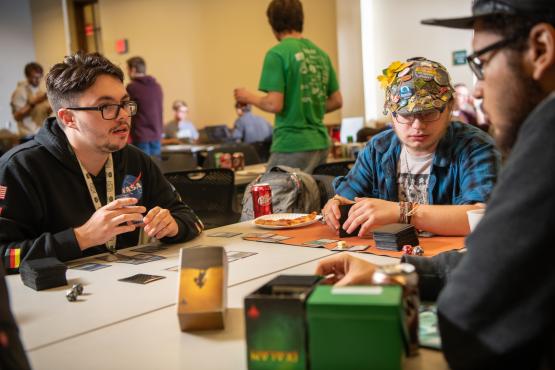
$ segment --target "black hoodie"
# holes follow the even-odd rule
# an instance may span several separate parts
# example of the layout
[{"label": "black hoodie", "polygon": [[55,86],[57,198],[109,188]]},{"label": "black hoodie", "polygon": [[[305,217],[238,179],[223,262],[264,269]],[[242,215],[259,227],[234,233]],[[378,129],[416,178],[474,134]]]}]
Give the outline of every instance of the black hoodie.
[{"label": "black hoodie", "polygon": [[[77,159],[69,148],[67,137],[54,118],[48,118],[33,140],[12,149],[0,158],[0,252],[8,272],[17,272],[19,262],[26,258],[31,259],[52,256],[64,261],[107,251],[104,246],[93,247],[82,252],[78,246],[73,229],[83,224],[96,212]],[[146,207],[147,211],[156,206],[168,209],[178,224],[179,232],[175,237],[161,239],[165,242],[182,242],[194,238],[202,229],[202,223],[190,208],[179,200],[155,163],[146,155],[135,147],[129,145],[113,154],[116,195],[138,188],[142,194],[138,204]],[[139,229],[117,236],[117,249],[136,245],[138,241]],[[102,203],[106,205],[106,190],[105,171],[101,171],[93,180]]]}]

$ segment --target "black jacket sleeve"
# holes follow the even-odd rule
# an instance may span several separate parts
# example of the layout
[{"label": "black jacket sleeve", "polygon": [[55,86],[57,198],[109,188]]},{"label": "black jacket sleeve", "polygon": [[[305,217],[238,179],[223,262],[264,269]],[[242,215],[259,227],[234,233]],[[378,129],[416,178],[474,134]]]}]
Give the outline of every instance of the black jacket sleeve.
[{"label": "black jacket sleeve", "polygon": [[38,180],[25,171],[23,167],[14,166],[10,160],[4,160],[0,166],[0,186],[4,188],[0,201],[0,251],[7,273],[17,273],[21,261],[26,258],[40,258],[49,256],[58,258],[63,261],[81,257],[82,253],[79,248],[72,227],[56,232],[50,232],[44,228],[44,217],[55,217],[55,215],[45,215],[44,201],[40,199],[40,192],[35,185]]},{"label": "black jacket sleeve", "polygon": [[439,294],[449,277],[464,255],[464,252],[454,251],[448,251],[432,257],[422,257],[405,255],[401,258],[401,262],[409,263],[415,266],[418,277],[420,297],[422,301],[436,301]]},{"label": "black jacket sleeve", "polygon": [[176,243],[191,240],[200,234],[204,228],[203,224],[191,208],[182,201],[178,193],[174,190],[172,185],[165,178],[158,167],[153,161],[149,159],[147,167],[148,168],[147,179],[149,191],[145,196],[145,204],[147,211],[157,206],[164,208],[169,210],[179,226],[179,230],[176,236],[169,238],[164,238],[160,241],[167,243]]},{"label": "black jacket sleeve", "polygon": [[466,241],[468,251],[448,280],[438,299],[439,322],[443,349],[451,369],[536,369],[546,354],[546,346],[550,345],[552,352],[555,329],[555,280],[553,234],[555,227],[555,172],[552,167],[555,162],[555,97],[541,104],[521,126],[517,141],[488,204],[484,218]]}]

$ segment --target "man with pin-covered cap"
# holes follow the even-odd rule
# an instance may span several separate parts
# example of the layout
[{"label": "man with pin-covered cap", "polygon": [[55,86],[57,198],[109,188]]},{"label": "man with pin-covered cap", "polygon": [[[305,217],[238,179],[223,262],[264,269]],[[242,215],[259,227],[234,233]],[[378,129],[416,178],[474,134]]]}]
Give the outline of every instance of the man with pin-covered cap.
[{"label": "man with pin-covered cap", "polygon": [[[393,129],[382,132],[371,140],[359,156],[354,166],[346,176],[335,178],[334,188],[337,195],[328,201],[322,212],[326,223],[331,228],[337,231],[341,227],[350,234],[360,226],[359,236],[367,235],[373,225],[381,225],[399,222],[412,224],[418,229],[441,235],[465,235],[469,233],[466,211],[481,207],[488,199],[496,180],[500,159],[492,138],[475,127],[450,120],[454,102],[454,92],[447,69],[439,63],[423,58],[413,58],[403,62],[393,62],[378,78],[385,91],[384,114],[391,114]],[[338,206],[355,200],[345,224],[339,225],[340,212]]]}]

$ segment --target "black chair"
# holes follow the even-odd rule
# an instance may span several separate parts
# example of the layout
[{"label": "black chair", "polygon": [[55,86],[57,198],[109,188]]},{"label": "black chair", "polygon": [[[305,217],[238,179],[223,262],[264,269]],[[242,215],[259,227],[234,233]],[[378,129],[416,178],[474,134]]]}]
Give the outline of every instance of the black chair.
[{"label": "black chair", "polygon": [[314,175],[325,175],[337,177],[338,176],[345,176],[353,166],[355,162],[354,160],[349,160],[347,161],[335,162],[322,164],[316,167],[313,172]]},{"label": "black chair", "polygon": [[180,171],[191,170],[196,169],[198,165],[196,156],[192,153],[182,152],[163,152],[159,158],[153,156],[152,158],[159,167],[162,173],[166,173]]},{"label": "black chair", "polygon": [[233,211],[233,202],[235,194],[234,179],[234,172],[229,169],[220,168],[216,169],[206,169],[174,172],[165,174],[166,179],[173,185],[185,203],[191,207],[203,222],[206,229],[222,226],[234,223],[239,220],[240,214]]},{"label": "black chair", "polygon": [[199,138],[201,142],[209,144],[216,143],[224,143],[232,141],[232,135],[230,130],[228,126],[224,124],[216,125],[208,126],[204,127],[202,138],[199,132]]},{"label": "black chair", "polygon": [[327,163],[317,166],[314,170],[312,175],[316,182],[320,191],[320,197],[321,207],[324,207],[328,200],[335,195],[335,192],[332,185],[333,180],[338,176],[345,176],[356,162],[353,160],[344,161],[331,163]]},{"label": "black chair", "polygon": [[255,149],[260,159],[261,163],[265,163],[269,160],[270,152],[272,141],[270,140],[266,141],[262,141],[250,143]]},{"label": "black chair", "polygon": [[223,144],[219,146],[213,150],[207,153],[207,158],[203,165],[204,168],[213,168],[217,167],[215,160],[215,153],[229,153],[242,152],[244,156],[245,161],[245,165],[250,165],[254,164],[263,163],[257,153],[255,149],[252,145],[244,143],[235,143],[231,144]]}]

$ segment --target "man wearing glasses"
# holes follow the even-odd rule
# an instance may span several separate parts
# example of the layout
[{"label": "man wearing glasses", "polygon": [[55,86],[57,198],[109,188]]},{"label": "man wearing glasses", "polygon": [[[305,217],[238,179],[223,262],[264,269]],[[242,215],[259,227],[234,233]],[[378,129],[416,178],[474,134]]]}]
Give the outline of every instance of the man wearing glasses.
[{"label": "man wearing glasses", "polygon": [[131,126],[131,117],[136,114],[138,107],[129,97],[123,85],[123,72],[100,54],[84,54],[78,53],[53,66],[47,77],[47,96],[56,116],[48,119],[33,140],[6,153],[0,160],[0,253],[9,272],[16,272],[22,259],[53,256],[63,261],[88,255],[136,245],[141,227],[148,236],[167,242],[181,242],[197,236],[202,230],[202,224],[190,208],[180,201],[151,159],[135,147],[126,145]]},{"label": "man wearing glasses", "polygon": [[[368,235],[372,226],[400,222],[413,224],[418,229],[441,235],[465,235],[469,233],[466,211],[477,208],[487,201],[495,183],[499,165],[499,157],[492,138],[473,126],[451,121],[454,91],[447,70],[439,63],[423,58],[413,58],[403,62],[394,62],[378,77],[385,91],[385,113],[390,112],[393,123],[393,130],[388,130],[375,136],[359,156],[354,166],[346,176],[337,178],[333,183],[337,196],[329,200],[323,210],[325,220],[329,227],[337,231],[340,226],[351,234],[360,226],[359,236]],[[344,225],[339,225],[339,205],[355,200]]]},{"label": "man wearing glasses", "polygon": [[[473,46],[475,53],[469,57],[470,66],[478,79],[475,96],[483,99],[484,108],[493,126],[497,143],[509,157],[490,200],[484,217],[473,233],[466,239],[467,253],[448,252],[430,259],[406,256],[401,259],[414,265],[419,274],[421,298],[438,300],[438,315],[443,351],[451,369],[555,369],[555,279],[553,237],[555,218],[554,172],[555,151],[555,8],[552,0],[476,0],[473,5],[473,16],[459,19],[425,20],[427,24],[474,30]],[[370,281],[374,266],[364,261],[345,255],[321,263],[317,272],[323,274],[333,271],[339,284],[364,284]]]}]

